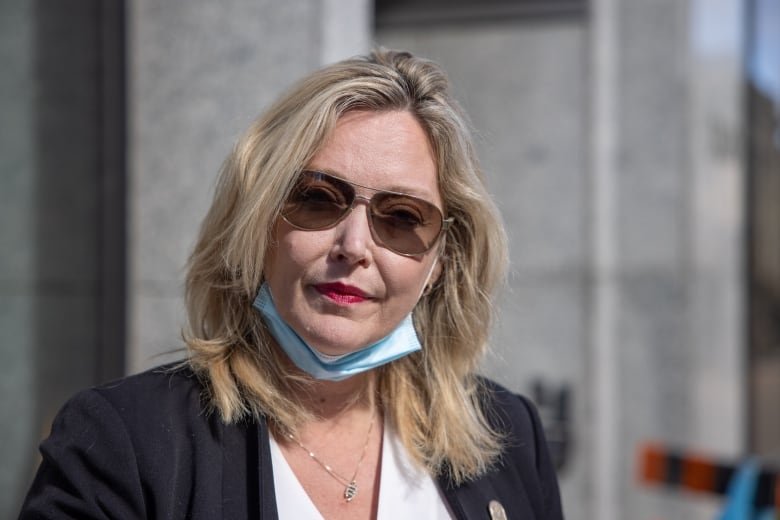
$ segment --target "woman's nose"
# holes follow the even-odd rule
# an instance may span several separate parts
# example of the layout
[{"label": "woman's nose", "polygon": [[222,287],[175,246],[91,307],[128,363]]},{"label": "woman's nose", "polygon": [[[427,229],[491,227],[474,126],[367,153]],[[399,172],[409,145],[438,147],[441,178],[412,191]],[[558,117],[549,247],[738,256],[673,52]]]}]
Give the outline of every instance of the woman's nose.
[{"label": "woman's nose", "polygon": [[336,259],[345,260],[351,263],[365,263],[370,261],[370,250],[373,245],[373,239],[368,218],[369,209],[367,204],[356,201],[349,213],[336,227],[336,233],[332,251]]}]

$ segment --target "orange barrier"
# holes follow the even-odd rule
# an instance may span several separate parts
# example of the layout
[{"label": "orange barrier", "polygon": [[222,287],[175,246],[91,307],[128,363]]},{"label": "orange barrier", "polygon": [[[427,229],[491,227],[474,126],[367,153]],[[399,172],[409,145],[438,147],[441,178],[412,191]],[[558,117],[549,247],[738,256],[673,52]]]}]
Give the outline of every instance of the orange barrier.
[{"label": "orange barrier", "polygon": [[774,500],[774,504],[776,511],[780,511],[780,478],[776,474],[775,479]]},{"label": "orange barrier", "polygon": [[[645,485],[655,485],[697,493],[707,493],[721,495],[726,494],[729,481],[739,465],[739,461],[728,461],[690,450],[675,449],[660,443],[648,443],[641,446],[638,451],[638,480]],[[754,501],[757,508],[773,506],[780,512],[780,472],[764,467],[759,476]]]}]

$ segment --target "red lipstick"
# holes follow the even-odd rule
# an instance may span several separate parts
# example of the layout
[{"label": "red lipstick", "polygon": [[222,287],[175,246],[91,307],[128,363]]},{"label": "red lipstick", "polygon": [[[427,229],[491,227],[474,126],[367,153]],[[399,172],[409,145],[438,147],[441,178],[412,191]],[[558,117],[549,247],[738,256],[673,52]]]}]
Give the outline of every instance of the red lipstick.
[{"label": "red lipstick", "polygon": [[350,304],[363,302],[369,298],[363,291],[356,287],[338,282],[330,283],[319,284],[314,286],[317,291],[335,302],[345,304]]}]

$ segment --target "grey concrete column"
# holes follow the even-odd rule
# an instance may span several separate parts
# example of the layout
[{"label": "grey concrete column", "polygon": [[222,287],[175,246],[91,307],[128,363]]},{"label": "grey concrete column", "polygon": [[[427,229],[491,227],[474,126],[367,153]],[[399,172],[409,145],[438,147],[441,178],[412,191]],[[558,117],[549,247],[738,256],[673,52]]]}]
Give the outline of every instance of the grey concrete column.
[{"label": "grey concrete column", "polygon": [[36,350],[34,322],[35,314],[36,242],[30,238],[36,234],[35,115],[34,47],[35,23],[33,5],[28,2],[4,2],[0,9],[0,58],[4,71],[0,78],[0,110],[3,120],[0,128],[0,242],[3,252],[0,256],[0,370],[0,412],[5,419],[0,422],[0,459],[4,461],[0,468],[0,517],[9,518],[15,516],[22,487],[26,484],[34,451],[31,440],[39,437],[35,427],[35,362]]},{"label": "grey concrete column", "polygon": [[620,435],[619,426],[618,349],[617,326],[618,296],[617,217],[616,213],[617,155],[618,138],[617,115],[620,87],[617,80],[619,51],[616,0],[594,0],[591,5],[592,12],[590,31],[590,119],[589,146],[590,201],[588,217],[590,233],[590,260],[591,284],[588,305],[590,323],[587,362],[589,387],[588,414],[593,419],[581,433],[581,438],[591,449],[586,450],[587,465],[590,469],[590,478],[586,479],[587,492],[591,496],[589,517],[616,520],[621,517],[618,511],[619,454],[615,448],[619,443]]},{"label": "grey concrete column", "polygon": [[536,382],[553,393],[565,388],[572,394],[565,425],[574,437],[560,475],[564,502],[578,505],[575,511],[567,512],[567,518],[582,518],[590,499],[585,492],[587,470],[584,445],[575,436],[588,420],[585,410],[588,389],[585,371],[587,349],[586,266],[588,261],[586,140],[584,135],[587,95],[586,89],[585,18],[577,16],[539,20],[516,16],[496,23],[495,19],[456,23],[392,25],[378,30],[377,39],[384,46],[403,48],[438,61],[450,76],[454,90],[474,123],[480,161],[508,231],[511,263],[509,281],[499,300],[500,317],[491,341],[492,351],[486,362],[485,371],[514,390],[531,396]]},{"label": "grey concrete column", "polygon": [[[604,14],[618,20],[614,60],[615,141],[613,187],[615,254],[615,295],[612,360],[593,359],[612,367],[615,393],[593,406],[617,405],[614,425],[618,442],[613,446],[608,481],[597,484],[618,502],[593,512],[593,518],[622,518],[646,515],[669,518],[713,518],[720,503],[683,494],[670,494],[643,487],[636,478],[638,449],[650,440],[718,456],[737,456],[743,447],[744,401],[743,341],[742,262],[743,227],[742,188],[744,173],[740,158],[742,104],[739,97],[742,14],[739,1],[626,0],[595,4],[612,11]],[[594,353],[602,346],[592,344]]]}]

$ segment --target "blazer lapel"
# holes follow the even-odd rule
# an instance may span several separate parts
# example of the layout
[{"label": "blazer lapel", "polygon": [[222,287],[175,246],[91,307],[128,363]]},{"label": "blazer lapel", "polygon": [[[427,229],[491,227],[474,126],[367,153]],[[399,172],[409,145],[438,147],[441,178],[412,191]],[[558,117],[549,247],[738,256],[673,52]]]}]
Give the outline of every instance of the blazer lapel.
[{"label": "blazer lapel", "polygon": [[270,433],[265,419],[261,419],[260,424],[253,423],[257,431],[253,437],[257,445],[257,452],[260,456],[255,458],[257,471],[259,472],[258,480],[260,501],[260,520],[278,520],[278,515],[274,485],[273,470],[270,449]]},{"label": "blazer lapel", "polygon": [[223,447],[222,474],[222,507],[224,519],[245,518],[249,520],[278,520],[272,471],[268,428],[265,419],[259,422],[253,420],[243,423],[226,425],[222,423]]},{"label": "blazer lapel", "polygon": [[520,482],[514,482],[515,486],[511,489],[506,487],[512,484],[504,481],[495,481],[490,474],[458,486],[453,485],[447,478],[442,477],[438,479],[438,483],[453,513],[458,520],[524,520],[536,518],[530,507],[526,493]]}]

